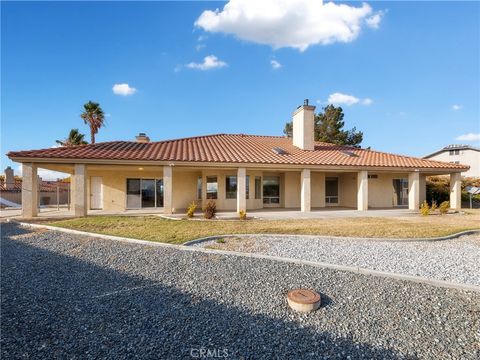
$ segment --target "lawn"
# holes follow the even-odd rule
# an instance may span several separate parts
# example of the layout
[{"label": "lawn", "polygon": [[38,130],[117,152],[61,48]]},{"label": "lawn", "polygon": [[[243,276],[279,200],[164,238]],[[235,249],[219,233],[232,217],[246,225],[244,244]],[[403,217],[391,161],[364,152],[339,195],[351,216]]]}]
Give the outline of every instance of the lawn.
[{"label": "lawn", "polygon": [[467,214],[443,215],[385,218],[377,217],[297,220],[277,220],[273,221],[261,220],[234,221],[216,220],[206,221],[176,220],[168,220],[153,216],[136,217],[116,216],[97,216],[48,222],[48,225],[96,233],[120,236],[154,241],[179,244],[194,239],[207,236],[229,234],[261,233],[296,234],[365,237],[406,238],[422,238],[447,235],[462,231],[480,228],[480,212],[472,212]]}]

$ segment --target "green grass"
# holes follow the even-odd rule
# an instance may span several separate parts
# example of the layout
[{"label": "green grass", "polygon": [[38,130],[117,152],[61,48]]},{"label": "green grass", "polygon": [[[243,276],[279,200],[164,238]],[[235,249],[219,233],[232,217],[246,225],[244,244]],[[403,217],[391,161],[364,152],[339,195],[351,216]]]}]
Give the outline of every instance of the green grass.
[{"label": "green grass", "polygon": [[480,212],[474,212],[464,215],[444,215],[387,218],[349,218],[329,219],[281,220],[269,221],[263,220],[231,221],[213,220],[209,221],[175,220],[168,220],[153,216],[138,217],[116,216],[96,216],[48,222],[48,225],[96,233],[148,240],[169,243],[180,244],[193,239],[209,236],[227,234],[264,233],[324,235],[337,236],[370,237],[401,238],[422,238],[447,235],[462,231],[480,228]]}]

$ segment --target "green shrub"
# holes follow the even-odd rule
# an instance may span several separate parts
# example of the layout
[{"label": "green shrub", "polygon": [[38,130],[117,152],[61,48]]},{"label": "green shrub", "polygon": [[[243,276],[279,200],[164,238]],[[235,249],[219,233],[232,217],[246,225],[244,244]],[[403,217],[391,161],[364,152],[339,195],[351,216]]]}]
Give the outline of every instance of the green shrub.
[{"label": "green shrub", "polygon": [[449,201],[445,201],[441,203],[439,207],[440,214],[445,215],[443,214],[447,214],[450,207],[450,205]]},{"label": "green shrub", "polygon": [[197,205],[194,201],[188,206],[187,211],[187,213],[186,214],[188,218],[193,218],[194,216],[195,211],[197,207]]},{"label": "green shrub", "polygon": [[430,213],[430,208],[427,201],[425,199],[421,205],[420,210],[420,214],[423,216],[428,216]]},{"label": "green shrub", "polygon": [[216,211],[216,205],[215,201],[211,200],[209,200],[206,204],[204,208],[204,218],[209,219],[211,219],[215,217]]},{"label": "green shrub", "polygon": [[239,216],[240,220],[245,220],[247,219],[247,215],[246,211],[242,210],[239,211]]},{"label": "green shrub", "polygon": [[226,240],[222,238],[218,239],[217,238],[216,243],[222,244],[225,244],[226,242]]}]

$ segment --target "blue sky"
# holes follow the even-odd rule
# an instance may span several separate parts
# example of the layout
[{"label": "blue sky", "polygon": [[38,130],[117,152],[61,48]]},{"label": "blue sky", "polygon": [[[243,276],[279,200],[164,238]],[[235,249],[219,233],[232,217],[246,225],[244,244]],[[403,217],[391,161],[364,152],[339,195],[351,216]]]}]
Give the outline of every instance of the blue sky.
[{"label": "blue sky", "polygon": [[[355,126],[364,133],[364,145],[383,151],[421,156],[453,142],[479,145],[480,121],[479,92],[480,74],[480,4],[476,2],[370,2],[367,9],[359,2],[342,3],[347,7],[311,18],[311,11],[267,20],[237,0],[236,7],[252,15],[249,21],[230,18],[224,3],[212,2],[70,2],[18,3],[2,2],[1,27],[1,134],[2,169],[13,164],[4,156],[7,151],[52,147],[57,139],[64,139],[72,127],[89,134],[79,115],[84,103],[90,100],[98,101],[108,115],[106,128],[100,130],[96,141],[132,140],[138,132],[145,132],[154,140],[215,133],[238,133],[280,135],[293,110],[307,98],[319,108],[337,100],[344,110],[347,129]],[[302,22],[321,21],[315,31],[290,35],[303,15]],[[337,12],[355,14],[357,21],[338,20]],[[218,15],[207,14],[201,19],[202,12],[220,8]],[[115,84],[129,84],[118,87],[120,95],[112,90]]]}]

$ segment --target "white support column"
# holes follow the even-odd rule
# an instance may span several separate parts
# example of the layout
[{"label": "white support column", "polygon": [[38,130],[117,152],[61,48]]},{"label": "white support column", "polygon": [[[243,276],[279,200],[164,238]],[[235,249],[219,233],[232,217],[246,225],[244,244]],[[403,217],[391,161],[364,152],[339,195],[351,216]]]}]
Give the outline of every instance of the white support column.
[{"label": "white support column", "polygon": [[360,211],[367,211],[368,209],[368,172],[366,171],[359,171],[357,174],[357,210]]},{"label": "white support column", "polygon": [[244,168],[238,168],[237,175],[237,214],[241,211],[246,211],[246,169]]},{"label": "white support column", "polygon": [[311,210],[311,173],[310,169],[303,169],[301,172],[301,211],[304,212],[310,212]]},{"label": "white support column", "polygon": [[408,202],[409,210],[413,210],[417,211],[420,207],[420,176],[419,172],[413,172],[408,174]]},{"label": "white support column", "polygon": [[451,173],[450,176],[450,208],[456,210],[460,210],[461,208],[461,173]]},{"label": "white support column", "polygon": [[171,166],[164,166],[163,169],[163,174],[164,196],[164,213],[167,214],[172,214],[173,208],[173,170]]},{"label": "white support column", "polygon": [[74,178],[73,185],[74,212],[74,216],[79,217],[87,216],[87,179],[86,166],[83,164],[75,164],[73,178]]},{"label": "white support column", "polygon": [[36,217],[38,212],[38,185],[37,166],[32,163],[23,163],[22,166],[22,217],[27,218]]}]

